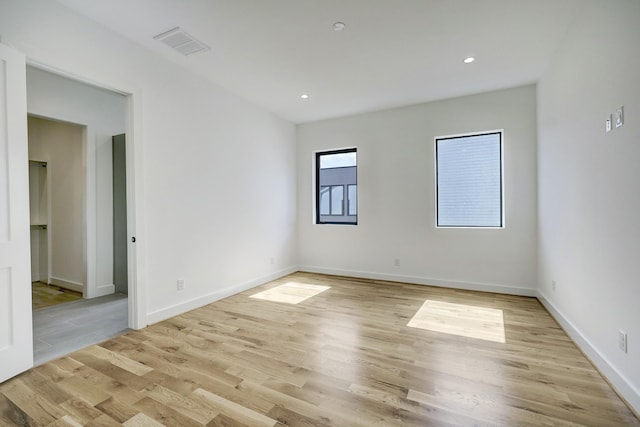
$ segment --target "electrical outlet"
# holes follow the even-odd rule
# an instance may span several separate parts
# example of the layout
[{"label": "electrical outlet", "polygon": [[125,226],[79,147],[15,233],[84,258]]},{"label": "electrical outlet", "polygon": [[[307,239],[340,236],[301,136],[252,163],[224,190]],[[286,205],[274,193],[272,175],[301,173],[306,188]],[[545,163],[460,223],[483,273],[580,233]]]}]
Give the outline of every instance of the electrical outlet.
[{"label": "electrical outlet", "polygon": [[605,130],[607,133],[611,132],[612,128],[612,118],[611,114],[606,118],[605,125]]},{"label": "electrical outlet", "polygon": [[394,260],[394,266],[399,267],[400,265],[400,259],[396,258]]},{"label": "electrical outlet", "polygon": [[615,124],[616,128],[621,127],[624,123],[624,107],[622,106],[616,110],[615,117]]},{"label": "electrical outlet", "polygon": [[184,290],[185,288],[185,281],[182,279],[178,279],[177,282],[177,290],[180,291]]},{"label": "electrical outlet", "polygon": [[624,352],[625,353],[627,353],[627,334],[624,330],[619,330],[618,341],[620,350]]},{"label": "electrical outlet", "polygon": [[555,291],[556,291],[556,289],[557,285],[555,280],[552,280],[552,290]]}]

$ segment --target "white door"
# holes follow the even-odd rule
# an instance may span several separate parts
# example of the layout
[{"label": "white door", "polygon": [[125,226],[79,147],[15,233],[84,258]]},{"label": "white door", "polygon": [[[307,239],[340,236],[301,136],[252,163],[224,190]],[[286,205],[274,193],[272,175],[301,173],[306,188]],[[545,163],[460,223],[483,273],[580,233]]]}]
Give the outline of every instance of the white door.
[{"label": "white door", "polygon": [[28,161],[25,57],[12,49],[0,44],[0,382],[17,375],[33,366],[32,318],[31,297]]}]

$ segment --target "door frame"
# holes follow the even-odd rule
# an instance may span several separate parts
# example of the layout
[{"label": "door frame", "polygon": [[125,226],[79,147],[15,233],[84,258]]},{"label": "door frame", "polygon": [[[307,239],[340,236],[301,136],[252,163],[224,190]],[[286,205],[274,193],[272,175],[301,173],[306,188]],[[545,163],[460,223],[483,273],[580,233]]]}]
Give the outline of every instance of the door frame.
[{"label": "door frame", "polygon": [[104,82],[104,77],[94,78],[77,74],[67,70],[60,69],[27,56],[26,61],[27,65],[82,83],[117,93],[126,97],[126,114],[125,123],[126,145],[126,171],[127,177],[126,188],[127,210],[128,257],[128,278],[129,284],[128,307],[128,327],[132,329],[142,329],[148,325],[146,311],[144,261],[145,245],[143,221],[143,152],[141,140],[142,129],[141,114],[141,89],[133,85],[121,81],[111,82]]}]

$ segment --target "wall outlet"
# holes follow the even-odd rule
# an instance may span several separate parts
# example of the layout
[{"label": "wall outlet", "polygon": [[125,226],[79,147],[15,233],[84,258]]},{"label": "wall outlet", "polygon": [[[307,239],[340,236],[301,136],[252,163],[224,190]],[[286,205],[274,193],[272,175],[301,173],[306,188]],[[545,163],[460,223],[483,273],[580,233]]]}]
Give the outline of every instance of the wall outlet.
[{"label": "wall outlet", "polygon": [[619,330],[618,333],[619,333],[618,338],[619,349],[625,353],[627,353],[627,334],[624,330]]},{"label": "wall outlet", "polygon": [[400,265],[400,259],[396,258],[394,260],[394,266],[399,267]]},{"label": "wall outlet", "polygon": [[616,128],[621,127],[624,123],[624,107],[622,106],[616,110],[615,117],[615,124]]},{"label": "wall outlet", "polygon": [[551,284],[552,286],[552,290],[555,291],[556,291],[556,289],[557,285],[555,280],[552,280]]},{"label": "wall outlet", "polygon": [[180,291],[184,290],[185,288],[185,281],[182,279],[178,279],[177,282],[177,290]]}]

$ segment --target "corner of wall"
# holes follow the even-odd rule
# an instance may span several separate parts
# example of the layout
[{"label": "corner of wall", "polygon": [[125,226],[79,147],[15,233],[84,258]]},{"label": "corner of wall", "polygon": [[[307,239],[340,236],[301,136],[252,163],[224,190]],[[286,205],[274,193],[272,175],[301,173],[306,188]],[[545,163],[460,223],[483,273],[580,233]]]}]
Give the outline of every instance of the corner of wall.
[{"label": "corner of wall", "polygon": [[281,278],[298,271],[298,266],[291,266],[270,274],[241,283],[234,284],[207,294],[155,311],[149,312],[146,316],[146,325],[150,325],[187,312],[228,297],[245,291],[272,281]]},{"label": "corner of wall", "polygon": [[536,290],[531,288],[510,286],[498,284],[484,283],[461,281],[445,280],[433,278],[413,276],[360,271],[321,267],[306,265],[300,265],[298,271],[340,276],[397,282],[428,286],[443,287],[456,289],[505,294],[532,297],[536,296]]},{"label": "corner of wall", "polygon": [[569,336],[583,353],[586,356],[623,400],[629,405],[637,417],[640,413],[640,391],[617,369],[613,365],[581,331],[566,317],[562,313],[555,305],[548,300],[542,291],[537,290],[537,298],[549,313]]}]

